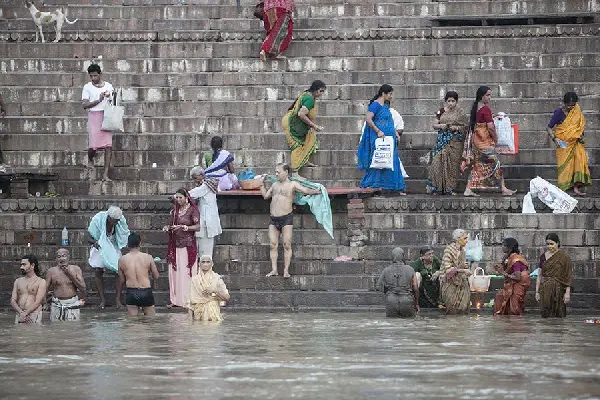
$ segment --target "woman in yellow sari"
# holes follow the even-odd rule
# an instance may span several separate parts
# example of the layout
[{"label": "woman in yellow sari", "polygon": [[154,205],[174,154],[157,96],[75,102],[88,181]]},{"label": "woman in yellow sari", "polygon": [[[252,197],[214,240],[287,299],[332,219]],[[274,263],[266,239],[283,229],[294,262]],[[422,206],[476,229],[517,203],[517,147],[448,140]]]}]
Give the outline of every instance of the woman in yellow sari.
[{"label": "woman in yellow sari", "polygon": [[293,175],[297,175],[298,171],[305,166],[316,166],[309,162],[309,158],[318,149],[318,143],[316,132],[321,132],[324,128],[315,123],[317,113],[316,100],[322,96],[326,89],[326,84],[319,80],[315,80],[311,85],[309,89],[301,93],[294,103],[288,110],[282,120],[282,126],[286,135],[286,139],[291,151],[291,156],[290,165],[293,171]]},{"label": "woman in yellow sari", "polygon": [[591,178],[583,140],[585,120],[578,103],[578,96],[573,92],[569,92],[564,95],[563,102],[563,106],[557,109],[554,113],[547,127],[547,131],[556,146],[556,153],[558,173],[558,186],[561,190],[565,191],[573,188],[573,191],[576,196],[582,196],[586,193],[580,190],[585,186],[591,184]]},{"label": "woman in yellow sari", "polygon": [[223,319],[220,311],[220,302],[229,300],[230,296],[225,284],[219,274],[215,273],[212,269],[214,264],[211,255],[202,255],[199,260],[199,273],[192,278],[190,286],[190,297],[185,306],[188,310],[188,314],[193,320],[212,321],[220,321]]}]

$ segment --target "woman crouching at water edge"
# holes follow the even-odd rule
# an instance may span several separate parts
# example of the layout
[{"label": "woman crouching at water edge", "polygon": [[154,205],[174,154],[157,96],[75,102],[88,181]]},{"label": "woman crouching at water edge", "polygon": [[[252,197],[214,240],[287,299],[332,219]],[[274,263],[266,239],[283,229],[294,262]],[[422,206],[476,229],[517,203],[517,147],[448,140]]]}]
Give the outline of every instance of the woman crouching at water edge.
[{"label": "woman crouching at water edge", "polygon": [[506,257],[502,264],[496,266],[496,271],[505,277],[504,287],[497,294],[494,301],[494,314],[511,315],[521,315],[524,313],[525,301],[525,295],[531,283],[528,268],[528,263],[520,253],[518,241],[513,238],[505,238],[502,244],[502,249]]},{"label": "woman crouching at water edge", "polygon": [[495,146],[498,140],[491,109],[489,107],[492,92],[490,88],[486,86],[482,86],[477,90],[475,103],[474,101],[471,111],[470,123],[472,132],[466,143],[464,156],[465,162],[461,168],[465,170],[467,165],[471,164],[471,171],[468,180],[464,196],[478,196],[472,191],[478,189],[500,188],[503,196],[512,196],[516,191],[510,190],[506,187],[499,159],[495,151]]},{"label": "woman crouching at water edge", "polygon": [[560,241],[558,237],[555,233],[549,233],[546,238],[546,251],[540,258],[538,279],[536,281],[536,299],[540,304],[540,309],[542,317],[566,317],[566,306],[570,301],[572,282],[572,276],[573,266],[570,257],[563,251],[559,249],[560,245]]},{"label": "woman crouching at water edge", "polygon": [[198,273],[191,279],[189,294],[189,298],[184,307],[188,308],[188,314],[193,320],[212,321],[221,321],[220,302],[229,300],[230,296],[223,279],[216,273],[212,269],[214,265],[211,255],[202,255],[199,260]]},{"label": "woman crouching at water edge", "polygon": [[[398,153],[396,139],[396,132],[392,115],[389,107],[387,103],[391,102],[393,94],[393,87],[384,83],[379,89],[376,95],[371,99],[366,117],[366,125],[362,134],[357,153],[359,169],[366,172],[360,184],[360,188],[371,188],[382,189],[388,191],[392,191],[400,195],[405,195],[406,186],[400,165],[400,160]],[[375,142],[377,138],[383,138],[387,136],[394,138],[393,157],[393,169],[379,169],[370,167],[375,149]]]},{"label": "woman crouching at water edge", "polygon": [[170,298],[171,303],[167,307],[178,306],[183,306],[186,298],[188,297],[191,278],[197,273],[197,246],[195,236],[195,232],[199,229],[200,216],[198,208],[185,189],[179,189],[174,196],[174,208],[171,212],[171,225],[163,227],[163,231],[169,233],[169,237],[167,255],[169,274]]},{"label": "woman crouching at water edge", "polygon": [[468,241],[467,233],[461,229],[457,229],[452,233],[453,242],[445,248],[440,271],[443,273],[441,280],[441,298],[446,307],[446,314],[465,313],[469,311],[470,305],[470,288],[468,278],[471,274],[466,259],[465,247]]},{"label": "woman crouching at water edge", "polygon": [[457,106],[459,97],[457,93],[453,91],[448,91],[445,96],[445,106],[438,111],[433,126],[438,132],[436,145],[433,154],[433,158],[431,164],[428,169],[427,192],[431,194],[445,194],[456,195],[455,191],[460,173],[460,167],[464,146],[464,136],[469,124],[469,120],[464,110]]}]

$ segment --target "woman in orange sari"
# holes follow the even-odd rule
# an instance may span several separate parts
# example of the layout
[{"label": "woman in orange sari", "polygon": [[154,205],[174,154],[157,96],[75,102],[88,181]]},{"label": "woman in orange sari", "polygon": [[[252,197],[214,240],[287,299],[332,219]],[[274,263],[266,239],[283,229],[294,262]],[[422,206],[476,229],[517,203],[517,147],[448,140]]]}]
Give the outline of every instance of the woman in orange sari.
[{"label": "woman in orange sari", "polygon": [[584,136],[585,119],[578,104],[578,97],[576,93],[569,92],[564,95],[563,102],[563,106],[555,110],[550,122],[547,127],[547,131],[556,146],[556,153],[558,173],[558,186],[561,190],[566,191],[572,188],[575,196],[582,196],[586,193],[580,190],[585,186],[591,184],[591,180],[587,157],[585,151],[583,136]]},{"label": "woman in orange sari", "polygon": [[525,301],[525,295],[531,283],[528,268],[528,263],[520,253],[518,241],[513,238],[505,238],[502,244],[503,251],[506,256],[503,264],[496,266],[497,272],[505,277],[504,287],[496,294],[494,302],[494,315],[521,315],[524,313]]},{"label": "woman in orange sari", "polygon": [[492,111],[489,107],[492,93],[490,88],[486,86],[482,86],[477,90],[476,98],[471,110],[471,131],[466,140],[465,147],[464,162],[460,169],[465,170],[467,165],[471,165],[471,171],[468,180],[464,196],[478,196],[473,190],[482,189],[500,188],[503,196],[510,196],[517,192],[511,190],[506,187],[499,159],[495,151],[495,147],[498,140],[493,119]]},{"label": "woman in orange sari", "polygon": [[572,281],[573,267],[570,257],[564,251],[560,250],[560,241],[558,237],[555,233],[549,233],[546,238],[546,252],[541,256],[539,267],[540,272],[536,281],[536,299],[540,304],[540,310],[543,318],[551,317],[566,318],[566,306],[570,301]]}]

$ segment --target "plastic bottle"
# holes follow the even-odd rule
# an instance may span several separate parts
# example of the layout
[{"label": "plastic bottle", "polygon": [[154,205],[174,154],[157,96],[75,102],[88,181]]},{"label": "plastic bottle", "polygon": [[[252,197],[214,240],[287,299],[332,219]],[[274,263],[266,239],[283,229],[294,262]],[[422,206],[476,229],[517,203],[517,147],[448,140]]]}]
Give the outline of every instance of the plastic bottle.
[{"label": "plastic bottle", "polygon": [[66,226],[63,227],[61,238],[61,245],[64,246],[68,246],[69,244],[68,231],[66,227]]}]

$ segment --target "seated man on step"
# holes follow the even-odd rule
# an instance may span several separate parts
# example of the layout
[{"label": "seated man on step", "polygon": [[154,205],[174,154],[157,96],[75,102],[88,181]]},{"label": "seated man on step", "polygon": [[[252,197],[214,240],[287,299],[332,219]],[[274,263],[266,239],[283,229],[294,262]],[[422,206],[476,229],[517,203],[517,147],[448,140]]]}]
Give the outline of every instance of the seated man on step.
[{"label": "seated man on step", "polygon": [[295,181],[290,181],[289,176],[291,169],[287,164],[278,164],[275,170],[275,174],[278,180],[267,190],[264,184],[268,176],[264,176],[261,191],[264,199],[271,199],[270,212],[269,238],[270,242],[270,257],[272,270],[267,276],[278,276],[277,266],[279,237],[281,233],[283,235],[284,255],[284,278],[290,278],[289,270],[292,256],[292,250],[291,246],[293,230],[293,204],[295,192],[298,192],[309,195],[316,195],[322,192],[318,189],[311,189],[306,187]]}]

